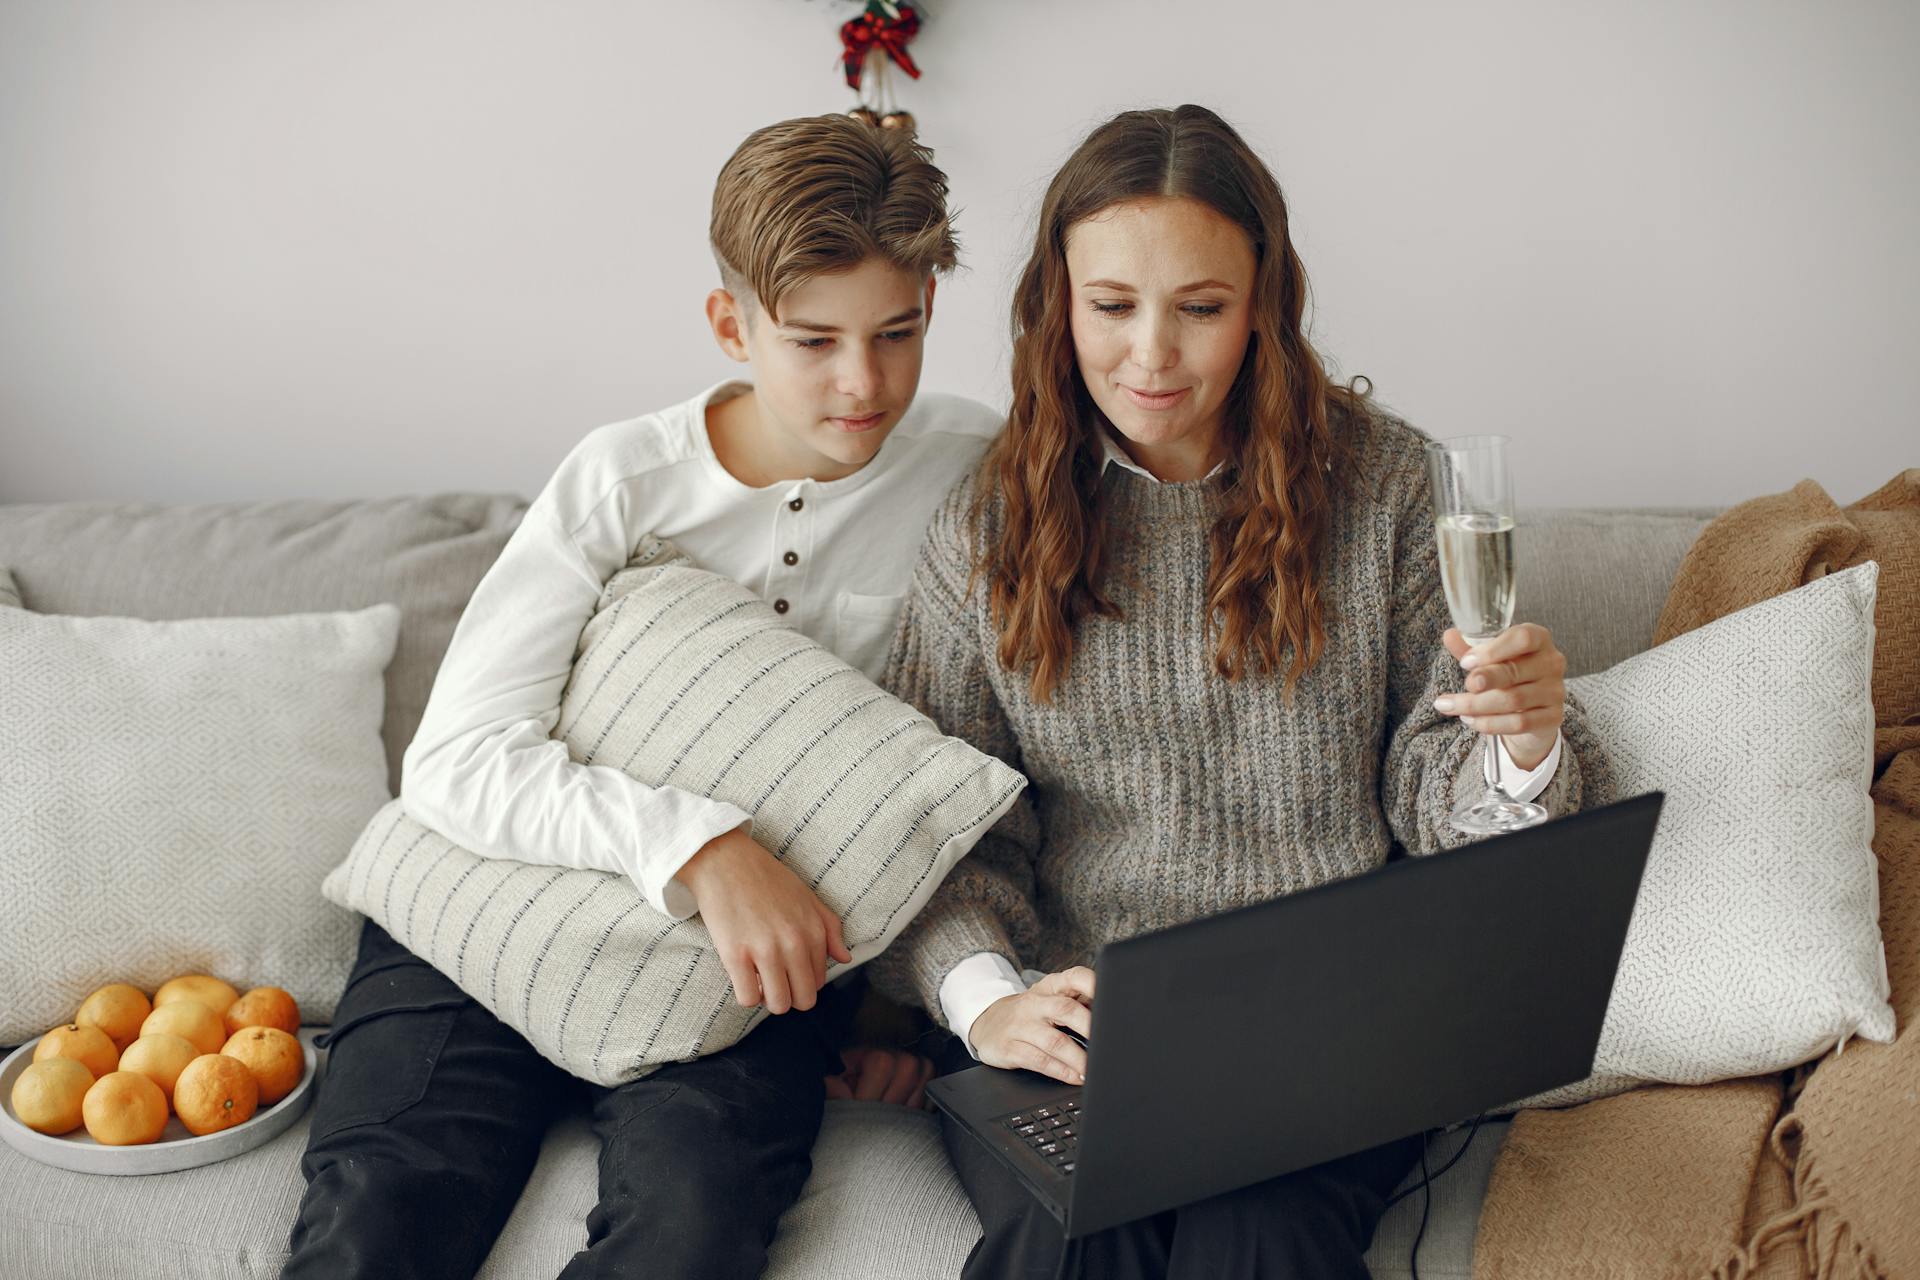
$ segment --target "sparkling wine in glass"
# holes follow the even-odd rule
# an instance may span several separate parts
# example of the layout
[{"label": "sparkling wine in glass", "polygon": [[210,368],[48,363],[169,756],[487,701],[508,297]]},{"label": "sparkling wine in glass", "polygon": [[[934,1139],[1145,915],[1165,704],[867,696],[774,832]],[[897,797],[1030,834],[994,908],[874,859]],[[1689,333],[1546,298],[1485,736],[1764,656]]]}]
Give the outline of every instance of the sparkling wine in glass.
[{"label": "sparkling wine in glass", "polygon": [[[1442,583],[1452,620],[1470,644],[1480,645],[1511,626],[1515,600],[1515,570],[1513,553],[1514,505],[1506,437],[1480,434],[1429,442],[1426,454],[1432,493]],[[1463,799],[1449,817],[1454,829],[1477,835],[1499,834],[1535,825],[1548,819],[1544,807],[1512,798],[1501,786],[1493,738],[1482,744],[1484,792]]]}]

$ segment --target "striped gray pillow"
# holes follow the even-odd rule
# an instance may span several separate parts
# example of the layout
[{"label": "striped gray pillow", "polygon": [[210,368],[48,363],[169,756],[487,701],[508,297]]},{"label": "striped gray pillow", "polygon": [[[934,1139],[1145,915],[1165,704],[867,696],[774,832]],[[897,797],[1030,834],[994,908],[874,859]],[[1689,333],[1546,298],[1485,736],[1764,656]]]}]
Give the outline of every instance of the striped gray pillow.
[{"label": "striped gray pillow", "polygon": [[[733,803],[753,815],[752,835],[796,871],[841,918],[855,966],[882,952],[1026,784],[1020,773],[957,739],[783,622],[766,603],[732,580],[696,568],[670,544],[649,536],[607,588],[585,631],[554,733],[579,763],[616,767],[651,785],[668,784]],[[330,899],[367,914],[416,954],[434,964],[553,1061],[576,1076],[610,1086],[737,1043],[766,1013],[740,1006],[699,916],[679,923],[651,909],[626,877],[483,857],[461,848],[406,816],[397,800],[379,813],[323,887]]]}]

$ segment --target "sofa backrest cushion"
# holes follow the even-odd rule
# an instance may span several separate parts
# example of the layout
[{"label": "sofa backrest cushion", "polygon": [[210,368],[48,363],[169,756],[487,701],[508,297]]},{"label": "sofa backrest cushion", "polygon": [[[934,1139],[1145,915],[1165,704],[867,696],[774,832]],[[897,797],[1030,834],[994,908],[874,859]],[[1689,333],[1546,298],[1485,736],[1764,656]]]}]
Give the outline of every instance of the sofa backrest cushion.
[{"label": "sofa backrest cushion", "polygon": [[1604,670],[1649,647],[1670,586],[1688,549],[1718,509],[1601,509],[1541,508],[1519,511],[1516,530],[1516,619],[1548,626],[1568,661],[1569,677]]},{"label": "sofa backrest cushion", "polygon": [[419,722],[438,666],[468,598],[518,522],[526,504],[513,496],[459,494],[356,501],[285,501],[243,504],[181,505],[75,503],[0,505],[0,562],[11,569],[26,607],[42,614],[133,617],[157,620],[351,610],[387,601],[403,610],[397,653],[386,673],[386,711],[383,727],[391,790],[398,793],[401,757]]},{"label": "sofa backrest cushion", "polygon": [[[95,504],[0,505],[0,562],[12,567],[27,607],[46,613],[171,618],[337,610],[391,600],[404,611],[398,652],[387,674],[387,715],[383,729],[393,791],[398,792],[401,757],[419,722],[437,668],[467,599],[525,512],[525,502],[506,495],[453,494],[350,502],[297,501],[206,505]],[[1603,670],[1648,647],[1670,584],[1687,549],[1717,509],[1605,509],[1539,508],[1521,511],[1517,533],[1519,617],[1549,626],[1569,660],[1569,676]]]}]

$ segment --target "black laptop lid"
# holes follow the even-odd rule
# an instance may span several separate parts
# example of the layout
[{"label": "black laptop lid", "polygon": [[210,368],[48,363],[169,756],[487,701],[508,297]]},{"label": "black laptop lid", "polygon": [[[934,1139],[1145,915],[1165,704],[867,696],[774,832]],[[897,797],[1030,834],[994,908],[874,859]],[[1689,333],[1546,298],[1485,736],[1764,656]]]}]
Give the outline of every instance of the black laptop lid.
[{"label": "black laptop lid", "polygon": [[1473,1115],[1588,1076],[1663,795],[1641,797],[1189,924],[1109,945],[1100,952],[1079,1163],[1069,1211],[1068,1234],[1078,1236]]}]

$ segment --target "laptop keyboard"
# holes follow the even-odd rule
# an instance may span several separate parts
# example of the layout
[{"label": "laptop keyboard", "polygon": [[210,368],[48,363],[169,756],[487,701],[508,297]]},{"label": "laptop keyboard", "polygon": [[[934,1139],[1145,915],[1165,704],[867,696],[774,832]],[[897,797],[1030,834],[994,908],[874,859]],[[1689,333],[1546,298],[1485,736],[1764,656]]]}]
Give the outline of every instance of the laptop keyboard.
[{"label": "laptop keyboard", "polygon": [[1048,1106],[1027,1109],[1001,1118],[998,1123],[1009,1130],[1060,1174],[1071,1176],[1076,1168],[1080,1124],[1083,1114],[1078,1096],[1072,1096]]}]

